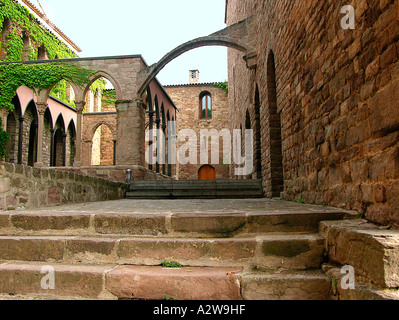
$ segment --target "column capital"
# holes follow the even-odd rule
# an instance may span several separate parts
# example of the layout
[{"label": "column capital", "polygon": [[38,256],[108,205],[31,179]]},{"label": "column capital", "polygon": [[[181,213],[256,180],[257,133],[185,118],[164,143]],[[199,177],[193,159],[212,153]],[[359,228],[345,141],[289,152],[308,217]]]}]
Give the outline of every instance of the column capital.
[{"label": "column capital", "polygon": [[77,113],[82,114],[84,108],[86,104],[86,102],[84,101],[75,101],[75,104]]},{"label": "column capital", "polygon": [[42,116],[44,115],[48,105],[47,102],[36,102],[36,106],[37,108],[38,114]]}]

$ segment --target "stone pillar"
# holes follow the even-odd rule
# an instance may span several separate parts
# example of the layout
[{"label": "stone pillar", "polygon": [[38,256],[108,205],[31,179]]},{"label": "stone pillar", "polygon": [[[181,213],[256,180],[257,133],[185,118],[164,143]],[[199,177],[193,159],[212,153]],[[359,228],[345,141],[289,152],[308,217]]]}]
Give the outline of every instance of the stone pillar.
[{"label": "stone pillar", "polygon": [[43,160],[43,144],[44,124],[44,115],[47,107],[47,103],[45,102],[38,102],[36,103],[38,114],[38,122],[37,133],[38,131],[37,139],[38,137],[37,144],[37,148],[36,163],[33,165],[36,167],[44,167]]},{"label": "stone pillar", "polygon": [[[155,112],[155,111],[151,109],[147,112],[149,115],[149,156],[148,154],[150,160],[151,159],[153,158],[153,128],[154,120],[153,120]],[[153,165],[152,161],[150,161],[149,166],[149,170],[153,171]]]},{"label": "stone pillar", "polygon": [[74,165],[75,167],[79,167],[82,166],[82,125],[83,117],[82,115],[84,107],[86,103],[85,101],[75,101],[75,103],[77,114],[77,118],[76,139],[76,151]]},{"label": "stone pillar", "polygon": [[116,155],[116,165],[136,165],[145,167],[145,115],[146,105],[141,99],[134,100],[116,100],[117,118],[117,132]]},{"label": "stone pillar", "polygon": [[155,121],[156,125],[156,138],[157,136],[156,143],[156,173],[160,173],[160,158],[161,154],[160,150],[160,145],[161,141],[160,136],[160,126],[161,120],[158,116],[158,113]]},{"label": "stone pillar", "polygon": [[165,176],[166,174],[166,165],[167,161],[166,148],[167,144],[166,131],[167,126],[163,122],[162,126],[163,138],[164,138],[162,142],[162,162],[162,172]]}]

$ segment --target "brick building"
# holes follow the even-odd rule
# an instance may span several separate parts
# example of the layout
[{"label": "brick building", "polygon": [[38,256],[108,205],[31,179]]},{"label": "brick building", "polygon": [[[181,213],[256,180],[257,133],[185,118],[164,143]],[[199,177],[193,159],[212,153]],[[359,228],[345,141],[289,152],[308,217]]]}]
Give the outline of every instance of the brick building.
[{"label": "brick building", "polygon": [[[230,131],[230,114],[228,106],[228,95],[224,90],[215,86],[215,83],[199,83],[199,70],[190,71],[190,84],[164,86],[166,91],[176,105],[179,111],[177,125],[177,132],[184,130],[193,130],[197,138],[192,148],[189,145],[187,149],[196,150],[195,163],[181,164],[185,162],[180,160],[178,155],[176,173],[176,179],[182,180],[213,179],[230,179],[229,164],[223,164],[223,141],[222,136],[219,140],[219,158],[212,162],[211,155],[212,151],[210,138],[201,137],[201,131],[208,130],[215,130],[219,133],[225,129]],[[208,145],[208,159],[201,164],[201,142],[203,149]],[[181,149],[185,145],[191,142],[182,141],[178,141],[177,146],[177,150]],[[205,174],[209,170],[209,175]],[[180,156],[185,158],[185,155]]]}]

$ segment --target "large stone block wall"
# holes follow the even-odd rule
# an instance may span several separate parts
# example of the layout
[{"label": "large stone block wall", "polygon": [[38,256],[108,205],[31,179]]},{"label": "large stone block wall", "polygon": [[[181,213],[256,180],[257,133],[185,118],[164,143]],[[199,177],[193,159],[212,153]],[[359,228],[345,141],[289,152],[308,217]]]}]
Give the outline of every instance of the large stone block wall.
[{"label": "large stone block wall", "polygon": [[95,177],[86,176],[81,174],[53,169],[46,169],[36,168],[8,163],[2,163],[0,166],[0,210],[12,210],[24,207],[27,209],[65,204],[123,199],[126,187],[124,183],[113,182],[108,180]]},{"label": "large stone block wall", "polygon": [[[258,85],[261,110],[262,174],[266,192],[270,186],[270,124],[274,115],[270,113],[270,68],[267,63],[273,51],[275,63],[277,109],[281,119],[282,146],[284,173],[284,191],[281,197],[291,200],[302,199],[308,203],[327,204],[359,211],[375,223],[399,226],[399,118],[399,3],[393,0],[376,1],[354,0],[293,1],[289,0],[228,0],[227,25],[231,24],[253,15],[257,60],[256,70],[248,70],[240,52],[229,50],[229,73],[230,93],[229,102],[233,111],[232,124],[237,128],[245,123],[245,113],[250,100],[250,114],[254,113],[255,89]],[[340,23],[342,18],[341,9],[344,5],[352,5],[355,9],[355,29],[343,30]]]}]

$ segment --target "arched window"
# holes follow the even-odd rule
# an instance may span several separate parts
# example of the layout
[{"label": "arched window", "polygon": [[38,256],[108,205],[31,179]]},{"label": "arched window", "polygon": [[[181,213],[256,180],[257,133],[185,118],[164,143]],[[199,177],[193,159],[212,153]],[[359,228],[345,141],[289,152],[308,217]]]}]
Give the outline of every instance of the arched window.
[{"label": "arched window", "polygon": [[212,117],[212,101],[211,94],[208,92],[202,92],[200,95],[200,118],[203,119],[211,119]]}]

